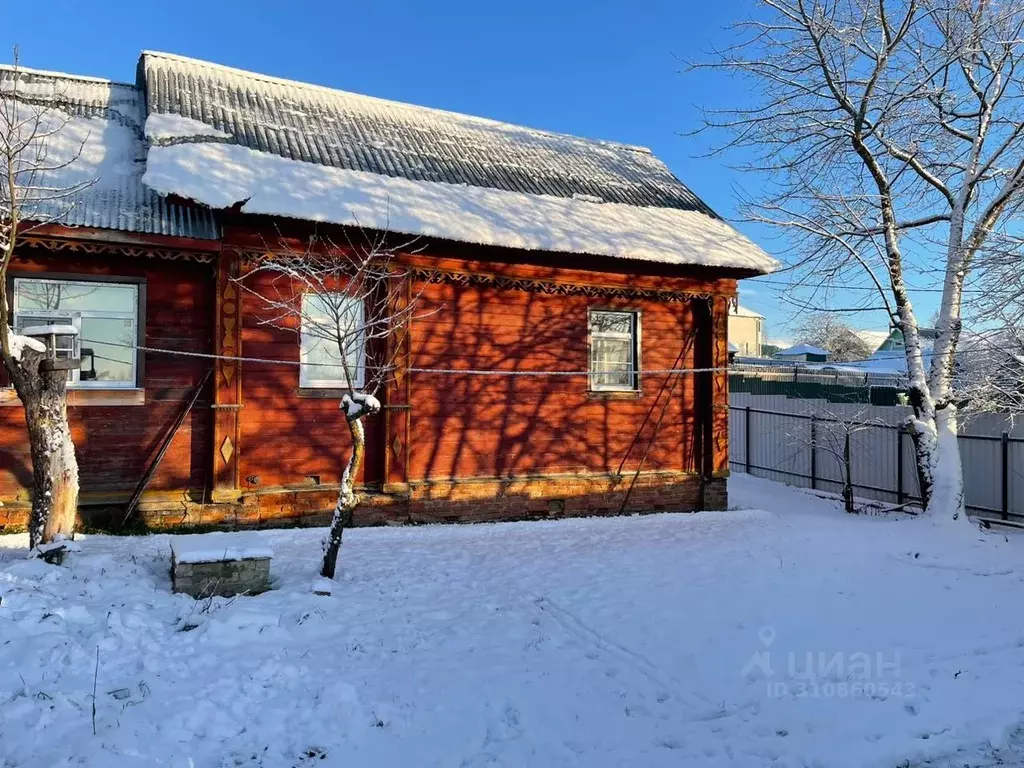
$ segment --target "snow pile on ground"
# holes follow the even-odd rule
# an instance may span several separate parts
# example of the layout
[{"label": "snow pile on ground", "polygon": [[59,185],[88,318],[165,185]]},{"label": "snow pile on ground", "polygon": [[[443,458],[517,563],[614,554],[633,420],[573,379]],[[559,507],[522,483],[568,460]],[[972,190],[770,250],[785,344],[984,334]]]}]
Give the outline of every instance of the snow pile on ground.
[{"label": "snow pile on ground", "polygon": [[[260,596],[198,601],[170,593],[168,537],[124,538],[88,535],[62,568],[25,558],[25,536],[0,537],[0,765],[8,766],[410,766],[831,766],[850,767],[1022,765],[1024,748],[1018,727],[1024,719],[1023,539],[911,519],[844,515],[834,502],[741,475],[730,480],[734,504],[770,510],[473,526],[359,529],[347,534],[341,580],[331,597],[310,595],[323,530],[262,531],[275,553],[272,569],[276,589]],[[95,734],[91,720],[95,672]]]},{"label": "snow pile on ground", "polygon": [[185,197],[214,208],[228,208],[240,203],[243,213],[276,215],[479,244],[534,250],[613,256],[669,263],[744,268],[770,273],[779,263],[725,222],[698,212],[669,208],[641,207],[521,193],[474,186],[418,181],[297,161],[234,144],[215,142],[187,142],[149,148],[144,183],[161,194]]}]

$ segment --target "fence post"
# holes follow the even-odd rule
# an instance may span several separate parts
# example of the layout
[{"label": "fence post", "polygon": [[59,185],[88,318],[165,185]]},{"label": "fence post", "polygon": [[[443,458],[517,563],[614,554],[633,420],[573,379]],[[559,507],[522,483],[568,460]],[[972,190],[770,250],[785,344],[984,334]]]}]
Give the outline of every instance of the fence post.
[{"label": "fence post", "polygon": [[810,464],[810,471],[811,489],[817,489],[816,466],[816,430],[817,419],[813,414],[810,419],[810,445],[811,449]]},{"label": "fence post", "polygon": [[1009,434],[1005,430],[1001,435],[1001,513],[1003,521],[1008,519],[1009,503],[1008,472]]},{"label": "fence post", "polygon": [[751,474],[751,409],[748,404],[745,408],[745,441],[744,439],[746,473]]},{"label": "fence post", "polygon": [[896,429],[897,441],[896,439],[897,462],[897,504],[902,505],[904,501],[904,458],[902,449],[904,428],[901,423]]}]

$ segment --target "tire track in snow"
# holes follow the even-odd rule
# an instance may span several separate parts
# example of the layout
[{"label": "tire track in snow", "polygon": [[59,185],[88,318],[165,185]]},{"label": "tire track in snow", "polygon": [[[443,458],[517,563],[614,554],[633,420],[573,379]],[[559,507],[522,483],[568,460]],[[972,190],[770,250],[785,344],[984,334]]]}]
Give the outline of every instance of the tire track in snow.
[{"label": "tire track in snow", "polygon": [[[607,637],[591,627],[573,613],[556,603],[550,597],[540,596],[533,599],[535,606],[571,636],[595,647],[616,661],[639,673],[667,695],[683,704],[693,721],[710,721],[730,716],[735,713],[727,708],[716,705],[699,694],[686,692],[682,682],[653,663],[641,654]],[[659,696],[659,704],[664,700]]]}]

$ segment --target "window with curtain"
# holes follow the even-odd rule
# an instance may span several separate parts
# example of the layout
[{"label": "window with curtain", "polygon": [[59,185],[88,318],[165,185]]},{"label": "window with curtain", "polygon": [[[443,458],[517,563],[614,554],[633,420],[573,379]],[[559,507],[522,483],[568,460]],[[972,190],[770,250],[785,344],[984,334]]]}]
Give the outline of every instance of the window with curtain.
[{"label": "window with curtain", "polygon": [[596,391],[636,391],[639,384],[639,317],[636,311],[590,310],[589,315],[590,369],[590,389]]}]

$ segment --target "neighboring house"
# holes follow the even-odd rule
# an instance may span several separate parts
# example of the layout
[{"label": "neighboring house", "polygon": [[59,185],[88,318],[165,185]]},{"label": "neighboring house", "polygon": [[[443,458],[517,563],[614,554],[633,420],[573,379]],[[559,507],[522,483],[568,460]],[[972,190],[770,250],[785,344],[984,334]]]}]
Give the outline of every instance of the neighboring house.
[{"label": "neighboring house", "polygon": [[885,343],[890,336],[890,332],[884,331],[860,330],[856,328],[853,332],[858,336],[873,353],[879,349],[881,345]]},{"label": "neighboring house", "polygon": [[[37,102],[56,104],[69,115],[70,147],[80,138],[86,151],[62,179],[98,177],[97,184],[79,193],[64,225],[48,225],[25,236],[10,269],[15,327],[47,320],[77,324],[85,367],[70,382],[70,420],[79,458],[83,514],[93,519],[126,503],[168,439],[170,444],[142,497],[141,518],[151,526],[254,523],[322,514],[331,508],[349,447],[336,381],[306,369],[301,328],[283,331],[268,324],[252,283],[237,281],[249,257],[307,239],[316,227],[338,244],[380,229],[416,241],[394,257],[412,272],[421,309],[396,351],[397,371],[380,396],[384,410],[367,420],[367,458],[358,483],[370,493],[355,522],[501,519],[649,509],[725,508],[728,467],[727,373],[676,375],[665,370],[726,367],[728,311],[738,279],[771,271],[777,263],[715,214],[646,149],[573,137],[287,81],[167,54],[143,53],[135,85],[22,70],[21,88]],[[32,474],[21,408],[0,407],[0,526],[24,523]],[[608,382],[587,374],[592,360],[621,365],[624,376]],[[468,371],[496,369],[581,375],[482,376]],[[200,401],[174,433],[175,420],[200,385]],[[12,69],[0,67],[0,98],[11,92]],[[617,326],[614,341],[601,338],[610,321]],[[9,388],[2,402],[19,405]]]},{"label": "neighboring house", "polygon": [[758,357],[762,355],[762,348],[764,341],[764,317],[759,314],[740,305],[736,304],[730,311],[728,318],[728,332],[729,342],[737,347],[737,354],[741,356]]},{"label": "neighboring house", "polygon": [[[906,374],[907,368],[904,338],[901,330],[893,329],[868,360],[851,364],[847,364],[877,373]],[[921,345],[923,359],[926,369],[930,367],[933,349],[937,333],[936,329],[928,328],[919,328],[918,332]]]},{"label": "neighboring house", "polygon": [[828,361],[828,351],[807,343],[799,343],[779,351],[774,356],[775,359],[796,362],[823,363]]}]

